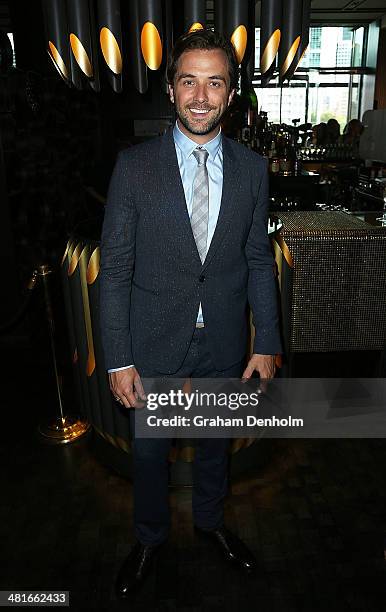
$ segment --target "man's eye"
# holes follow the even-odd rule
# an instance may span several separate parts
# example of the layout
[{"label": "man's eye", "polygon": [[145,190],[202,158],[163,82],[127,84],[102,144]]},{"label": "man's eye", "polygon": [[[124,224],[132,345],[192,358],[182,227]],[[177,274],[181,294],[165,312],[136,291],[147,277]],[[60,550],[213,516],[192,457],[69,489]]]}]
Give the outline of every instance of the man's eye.
[{"label": "man's eye", "polygon": [[191,80],[185,80],[184,82],[183,80],[183,85],[187,86],[191,86],[195,83]]},{"label": "man's eye", "polygon": [[220,87],[220,82],[213,81],[212,83],[211,81],[211,85],[214,87]]}]

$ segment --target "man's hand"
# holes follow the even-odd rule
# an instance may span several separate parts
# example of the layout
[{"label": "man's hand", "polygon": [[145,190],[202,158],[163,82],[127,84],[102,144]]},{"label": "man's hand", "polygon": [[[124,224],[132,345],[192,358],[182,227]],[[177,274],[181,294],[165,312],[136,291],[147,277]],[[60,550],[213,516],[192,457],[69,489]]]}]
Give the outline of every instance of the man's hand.
[{"label": "man's hand", "polygon": [[246,380],[250,379],[254,371],[258,372],[261,379],[270,379],[274,377],[276,369],[275,362],[275,355],[269,355],[253,354],[250,359],[246,368],[242,376],[242,380]]},{"label": "man's hand", "polygon": [[146,396],[142,384],[141,379],[135,367],[131,367],[118,371],[109,373],[109,378],[110,388],[116,400],[122,404],[127,408],[138,408],[142,406],[140,400],[146,401]]}]

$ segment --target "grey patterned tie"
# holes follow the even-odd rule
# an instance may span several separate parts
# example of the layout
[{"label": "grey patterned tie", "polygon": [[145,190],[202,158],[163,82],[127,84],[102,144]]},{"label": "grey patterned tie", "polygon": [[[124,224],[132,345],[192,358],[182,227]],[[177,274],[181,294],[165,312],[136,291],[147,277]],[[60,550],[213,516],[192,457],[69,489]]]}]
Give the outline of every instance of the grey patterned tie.
[{"label": "grey patterned tie", "polygon": [[207,247],[209,208],[209,183],[206,163],[209,153],[204,149],[197,148],[192,152],[198,163],[193,185],[191,224],[192,230],[194,237],[202,264],[205,259]]}]

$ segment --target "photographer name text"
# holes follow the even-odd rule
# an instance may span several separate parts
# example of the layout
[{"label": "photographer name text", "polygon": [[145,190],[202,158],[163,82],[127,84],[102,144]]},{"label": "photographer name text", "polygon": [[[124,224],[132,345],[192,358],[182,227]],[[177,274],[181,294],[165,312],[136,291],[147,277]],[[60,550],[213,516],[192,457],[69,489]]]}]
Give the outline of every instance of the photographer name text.
[{"label": "photographer name text", "polygon": [[224,417],[218,416],[209,418],[202,415],[196,415],[192,418],[187,416],[176,415],[169,418],[161,417],[152,414],[147,417],[146,422],[149,427],[233,427],[303,427],[303,419],[289,416],[286,418],[280,418],[273,416],[266,418],[261,418],[251,415],[247,415],[244,417]]}]

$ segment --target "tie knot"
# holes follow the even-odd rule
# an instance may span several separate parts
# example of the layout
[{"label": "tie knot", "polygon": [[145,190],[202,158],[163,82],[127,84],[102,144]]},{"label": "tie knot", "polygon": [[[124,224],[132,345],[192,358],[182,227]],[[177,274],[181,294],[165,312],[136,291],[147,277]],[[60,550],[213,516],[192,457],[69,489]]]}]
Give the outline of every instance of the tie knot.
[{"label": "tie knot", "polygon": [[197,161],[199,166],[205,165],[209,154],[207,150],[205,149],[200,148],[196,148],[193,152],[193,154]]}]

